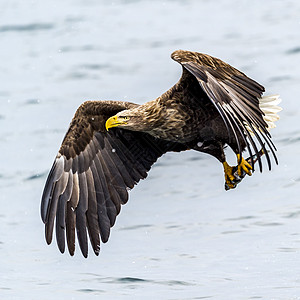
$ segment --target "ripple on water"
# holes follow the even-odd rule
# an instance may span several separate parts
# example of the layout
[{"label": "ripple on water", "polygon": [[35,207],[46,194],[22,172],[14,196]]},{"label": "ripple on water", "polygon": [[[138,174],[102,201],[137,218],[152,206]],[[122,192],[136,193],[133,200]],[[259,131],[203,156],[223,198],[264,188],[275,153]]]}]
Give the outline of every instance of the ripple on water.
[{"label": "ripple on water", "polygon": [[252,224],[258,226],[264,226],[262,227],[269,226],[280,226],[284,225],[283,223],[275,222],[256,222]]},{"label": "ripple on water", "polygon": [[147,228],[152,227],[154,226],[147,224],[140,224],[142,225],[138,225],[123,227],[118,230],[135,230],[143,228]]},{"label": "ripple on water", "polygon": [[38,99],[26,99],[24,104],[27,105],[31,105],[40,104],[40,100]]},{"label": "ripple on water", "polygon": [[55,27],[54,24],[50,23],[33,23],[29,24],[24,24],[6,25],[0,26],[0,32],[13,32],[30,31],[49,30],[54,28]]},{"label": "ripple on water", "polygon": [[233,234],[238,233],[245,232],[245,230],[233,230],[229,231],[224,231],[220,233],[222,234]]},{"label": "ripple on water", "polygon": [[196,285],[188,282],[177,280],[160,280],[162,281],[144,279],[132,277],[124,277],[122,278],[116,278],[114,282],[117,283],[140,283],[148,283],[161,285],[170,286],[189,286]]},{"label": "ripple on water", "polygon": [[76,291],[79,291],[77,292],[90,293],[104,293],[107,291],[96,289],[80,289]]},{"label": "ripple on water", "polygon": [[87,273],[84,275],[89,275],[95,277],[95,279],[99,282],[111,284],[153,284],[169,286],[192,286],[196,285],[195,283],[187,282],[188,281],[174,280],[157,280],[147,279],[135,277],[102,277],[99,275],[91,273]]},{"label": "ripple on water", "polygon": [[288,55],[300,53],[300,46],[296,46],[298,47],[294,47],[286,51],[286,54],[290,54]]},{"label": "ripple on water", "polygon": [[288,253],[293,252],[299,252],[299,248],[292,248],[286,247],[283,247],[276,249],[280,252],[290,252]]},{"label": "ripple on water", "polygon": [[117,278],[116,277],[115,282],[122,283],[130,283],[145,282],[151,282],[151,281],[139,278],[131,277],[123,277],[121,278]]},{"label": "ripple on water", "polygon": [[157,281],[153,283],[155,283],[164,285],[173,286],[194,286],[195,284],[184,281],[172,280],[168,280],[170,281]]},{"label": "ripple on water", "polygon": [[29,181],[38,179],[43,178],[48,174],[48,170],[47,172],[45,172],[37,174],[32,175],[25,178],[25,181]]},{"label": "ripple on water", "polygon": [[200,156],[193,156],[187,159],[187,161],[193,161],[191,162],[197,161],[204,160],[204,157],[203,157],[199,155]]},{"label": "ripple on water", "polygon": [[101,50],[101,49],[93,45],[87,44],[89,45],[77,46],[64,46],[60,48],[61,52],[77,52],[88,51],[92,51]]},{"label": "ripple on water", "polygon": [[108,69],[112,67],[110,64],[84,64],[79,67],[82,67],[83,69],[94,70],[99,70]]},{"label": "ripple on water", "polygon": [[239,221],[243,220],[254,219],[258,217],[252,216],[241,216],[236,218],[229,218],[224,220],[227,221]]},{"label": "ripple on water", "polygon": [[274,76],[270,78],[270,82],[276,82],[290,80],[291,78],[291,76],[285,75],[281,76]]},{"label": "ripple on water", "polygon": [[299,218],[300,216],[300,210],[299,210],[297,211],[296,211],[289,213],[288,214],[283,217],[285,218]]},{"label": "ripple on water", "polygon": [[288,136],[290,137],[280,139],[278,142],[284,144],[284,145],[288,145],[290,146],[292,144],[299,143],[300,141],[300,137],[298,131],[297,133],[293,133]]}]

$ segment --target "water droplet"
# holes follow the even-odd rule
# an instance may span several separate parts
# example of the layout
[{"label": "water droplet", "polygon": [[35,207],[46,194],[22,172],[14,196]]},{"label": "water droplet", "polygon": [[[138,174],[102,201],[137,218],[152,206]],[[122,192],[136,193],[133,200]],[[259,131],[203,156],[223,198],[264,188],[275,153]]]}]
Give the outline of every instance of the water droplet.
[{"label": "water droplet", "polygon": [[198,142],[197,145],[199,147],[201,147],[203,144],[203,142]]},{"label": "water droplet", "polygon": [[116,151],[116,149],[113,148],[112,151],[114,154]]}]

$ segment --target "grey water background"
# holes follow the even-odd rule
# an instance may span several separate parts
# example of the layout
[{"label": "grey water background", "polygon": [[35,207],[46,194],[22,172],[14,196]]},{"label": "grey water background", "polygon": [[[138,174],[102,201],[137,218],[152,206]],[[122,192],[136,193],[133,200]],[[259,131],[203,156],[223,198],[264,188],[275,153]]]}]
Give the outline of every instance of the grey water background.
[{"label": "grey water background", "polygon": [[[240,1],[236,0],[204,1],[98,1],[94,0],[36,1],[0,0],[0,7],[0,189],[0,299],[266,299],[300,299],[300,201],[299,197],[300,135],[299,87],[300,81],[300,1]],[[160,95],[177,81],[181,73],[181,67],[170,59],[170,53],[178,48],[207,53],[221,58],[244,72],[265,86],[268,94],[279,93],[283,99],[281,119],[271,134],[278,149],[279,165],[268,171],[245,178],[236,190],[225,192],[222,166],[213,158],[197,152],[171,153],[159,159],[146,180],[140,182],[130,194],[130,200],[122,209],[108,243],[101,246],[100,257],[95,257],[90,248],[88,260],[83,258],[78,248],[74,257],[60,254],[55,244],[47,246],[44,239],[44,228],[39,215],[40,198],[46,177],[76,108],[85,100],[117,99],[143,103]]]}]

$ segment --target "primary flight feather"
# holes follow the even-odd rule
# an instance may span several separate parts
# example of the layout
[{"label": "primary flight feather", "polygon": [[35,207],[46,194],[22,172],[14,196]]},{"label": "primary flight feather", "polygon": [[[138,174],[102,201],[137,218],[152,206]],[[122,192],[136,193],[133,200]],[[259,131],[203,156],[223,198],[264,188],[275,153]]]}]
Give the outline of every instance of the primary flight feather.
[{"label": "primary flight feather", "polygon": [[279,96],[260,97],[264,91],[264,87],[229,65],[214,57],[196,52],[177,50],[170,57],[182,65],[183,72],[180,80],[172,88],[156,99],[142,105],[118,101],[87,101],[78,108],[63,141],[47,179],[42,197],[41,208],[42,219],[45,224],[45,233],[47,244],[51,243],[55,226],[57,244],[61,252],[65,252],[65,240],[70,254],[73,255],[75,250],[75,230],[82,253],[86,257],[88,253],[88,235],[95,254],[98,255],[100,250],[100,240],[105,243],[109,237],[110,231],[121,208],[128,201],[128,190],[133,188],[140,180],[145,178],[152,165],[160,156],[169,151],[178,152],[191,149],[213,155],[223,164],[227,189],[236,187],[238,181],[233,168],[227,164],[223,148],[228,144],[237,156],[237,172],[240,177],[244,173],[250,175],[254,168],[254,158],[250,163],[242,157],[242,152],[247,148],[251,158],[255,154],[261,171],[262,167],[260,147],[265,155],[269,169],[271,169],[271,153],[277,163],[275,148],[268,129],[275,127],[274,123],[278,118],[277,113],[282,109],[278,106]]}]

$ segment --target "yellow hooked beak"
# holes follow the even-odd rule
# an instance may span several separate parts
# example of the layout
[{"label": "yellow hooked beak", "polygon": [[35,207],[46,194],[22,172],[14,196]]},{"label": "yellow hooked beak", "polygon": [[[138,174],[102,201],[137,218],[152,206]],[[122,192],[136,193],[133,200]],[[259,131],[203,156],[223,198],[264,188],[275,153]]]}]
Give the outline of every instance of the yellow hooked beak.
[{"label": "yellow hooked beak", "polygon": [[105,126],[107,131],[108,131],[109,128],[116,127],[123,124],[127,124],[127,121],[126,123],[124,119],[117,118],[119,117],[117,116],[113,116],[109,118],[106,122]]}]

